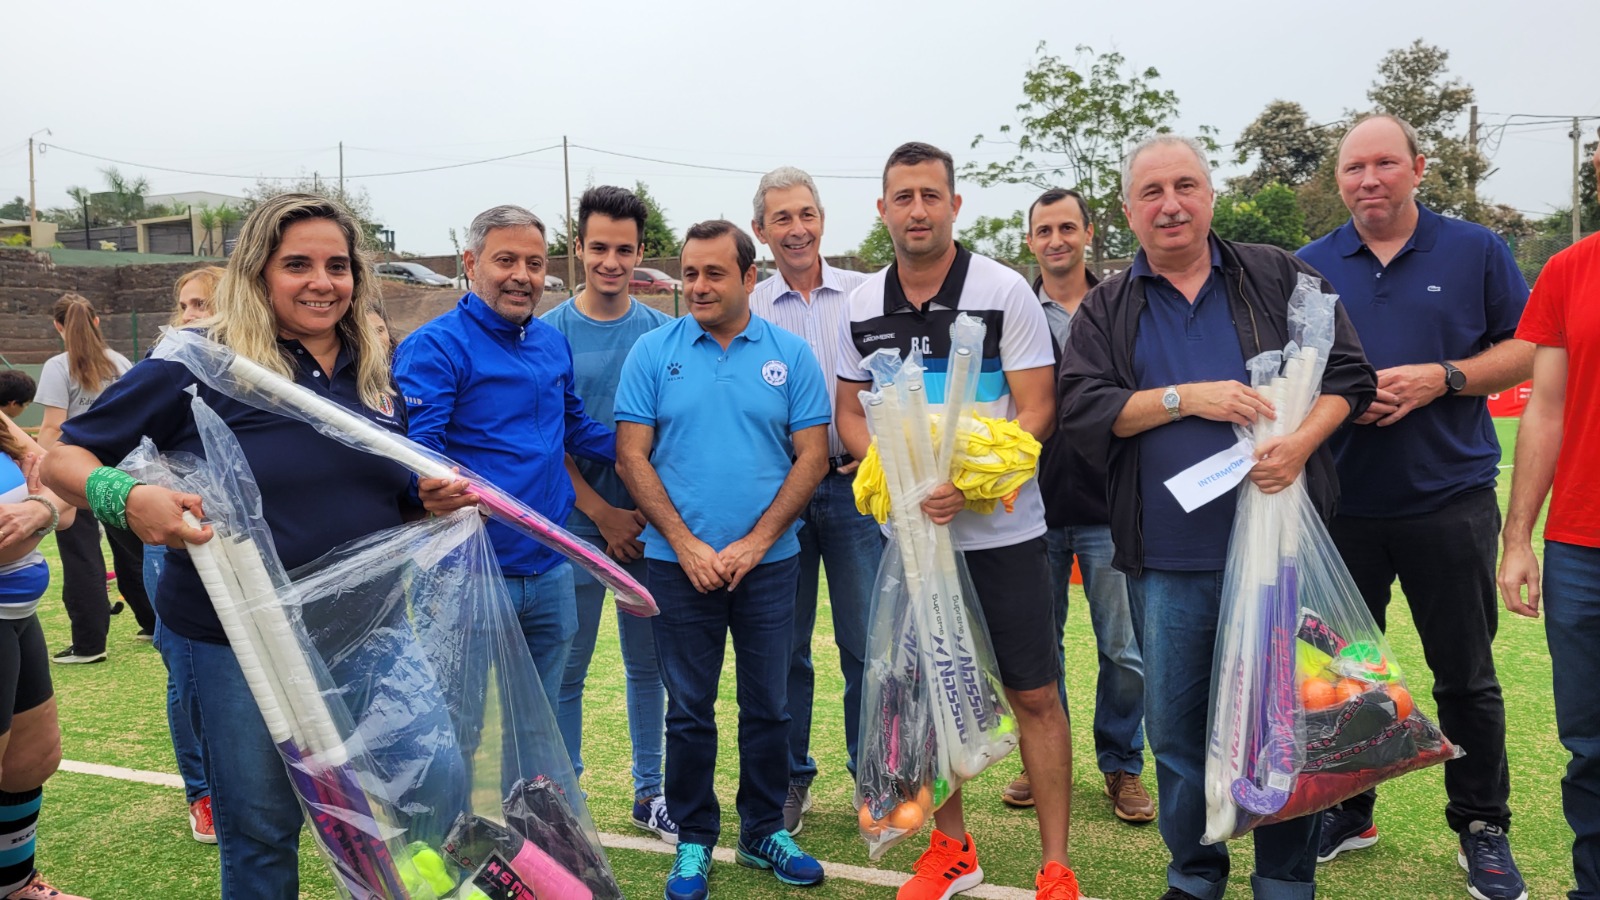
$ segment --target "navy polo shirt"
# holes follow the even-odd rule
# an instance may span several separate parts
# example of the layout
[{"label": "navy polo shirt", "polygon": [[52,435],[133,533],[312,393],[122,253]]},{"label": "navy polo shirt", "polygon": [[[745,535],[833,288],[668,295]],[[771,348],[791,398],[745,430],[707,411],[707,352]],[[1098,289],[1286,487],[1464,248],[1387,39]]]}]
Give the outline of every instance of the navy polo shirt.
[{"label": "navy polo shirt", "polygon": [[[744,331],[733,339],[726,350],[689,315],[639,337],[624,363],[614,405],[616,421],[644,424],[655,428],[650,460],[671,501],[692,534],[718,551],[748,534],[773,501],[793,465],[792,433],[831,421],[828,394],[819,365],[805,340],[752,315]],[[643,532],[646,558],[676,562],[676,552],[652,523]],[[798,519],[767,552],[762,562],[779,561],[799,553]]]},{"label": "navy polo shirt", "polygon": [[[184,364],[162,359],[145,359],[105,390],[91,408],[63,425],[63,442],[84,448],[108,465],[116,465],[148,435],[162,453],[186,453],[206,457],[191,410],[191,387],[234,433],[261,492],[263,515],[284,568],[292,570],[355,538],[400,525],[410,479],[408,471],[394,462],[344,446],[303,423],[229,398],[198,381]],[[188,639],[216,643],[228,641],[186,551],[169,552],[156,595],[152,599],[164,626]],[[297,363],[295,382],[395,433],[405,434],[404,405],[388,399],[381,411],[368,408],[359,401],[356,358],[341,349],[331,374],[324,371],[298,341],[279,340]]]},{"label": "navy polo shirt", "polygon": [[[1145,567],[1184,571],[1210,571],[1224,569],[1237,501],[1231,492],[1187,514],[1163,482],[1202,459],[1233,446],[1239,439],[1231,424],[1189,416],[1138,434],[1141,517]],[[1147,303],[1139,315],[1133,361],[1138,390],[1161,388],[1189,383],[1229,380],[1250,383],[1231,312],[1219,246],[1211,240],[1212,273],[1192,303],[1165,278],[1152,272],[1142,249],[1136,256],[1127,277],[1141,279]]]},{"label": "navy polo shirt", "polygon": [[[1506,243],[1483,226],[1439,215],[1419,204],[1419,219],[1413,235],[1385,267],[1365,245],[1351,222],[1299,250],[1297,255],[1321,272],[1339,295],[1371,363],[1378,370],[1401,365],[1465,359],[1514,336],[1529,290]],[[1437,510],[1462,493],[1494,486],[1501,454],[1485,397],[1445,395],[1390,426],[1351,426],[1340,429],[1329,440],[1340,478],[1342,515],[1385,518],[1424,514]]]}]

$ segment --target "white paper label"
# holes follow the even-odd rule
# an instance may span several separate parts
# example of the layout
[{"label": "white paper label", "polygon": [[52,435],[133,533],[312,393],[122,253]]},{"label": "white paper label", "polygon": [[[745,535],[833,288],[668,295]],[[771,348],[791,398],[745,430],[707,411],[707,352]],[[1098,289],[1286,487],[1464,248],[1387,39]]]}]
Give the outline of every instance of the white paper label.
[{"label": "white paper label", "polygon": [[1238,443],[1195,464],[1167,480],[1165,484],[1187,514],[1228,493],[1243,480],[1256,461],[1253,454],[1253,445],[1248,439],[1241,439]]}]

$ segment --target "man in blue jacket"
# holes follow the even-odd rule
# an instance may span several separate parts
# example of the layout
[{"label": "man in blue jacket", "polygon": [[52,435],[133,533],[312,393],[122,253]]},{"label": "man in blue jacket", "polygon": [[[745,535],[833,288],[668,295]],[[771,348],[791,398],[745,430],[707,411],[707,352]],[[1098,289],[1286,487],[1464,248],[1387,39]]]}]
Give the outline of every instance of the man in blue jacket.
[{"label": "man in blue jacket", "polygon": [[[584,413],[582,402],[575,393],[572,353],[563,334],[532,316],[542,295],[547,256],[543,222],[527,210],[511,205],[490,208],[473,219],[463,260],[473,288],[454,309],[419,328],[396,349],[394,373],[409,410],[409,436],[487,478],[557,524],[566,522],[576,496],[565,469],[565,454],[611,464],[615,459],[614,434]],[[497,522],[488,523],[489,534],[532,657],[552,709],[557,708],[557,695],[577,622],[572,566],[564,557]]]}]

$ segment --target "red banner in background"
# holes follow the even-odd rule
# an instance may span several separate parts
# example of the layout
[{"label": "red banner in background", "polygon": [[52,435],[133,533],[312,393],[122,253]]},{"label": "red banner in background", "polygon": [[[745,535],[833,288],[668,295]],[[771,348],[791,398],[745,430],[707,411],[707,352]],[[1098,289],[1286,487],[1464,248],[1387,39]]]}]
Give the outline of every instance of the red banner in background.
[{"label": "red banner in background", "polygon": [[1488,395],[1487,399],[1489,411],[1493,417],[1517,417],[1521,415],[1532,392],[1532,383],[1529,381],[1503,392]]}]

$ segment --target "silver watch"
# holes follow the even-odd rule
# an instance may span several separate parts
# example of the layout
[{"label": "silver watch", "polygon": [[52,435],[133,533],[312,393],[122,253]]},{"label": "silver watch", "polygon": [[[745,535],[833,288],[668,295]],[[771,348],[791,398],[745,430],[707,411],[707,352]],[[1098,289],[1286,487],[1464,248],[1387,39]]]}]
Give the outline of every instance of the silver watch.
[{"label": "silver watch", "polygon": [[1161,401],[1172,422],[1178,422],[1181,418],[1179,410],[1180,398],[1176,385],[1167,387],[1161,397]]}]

